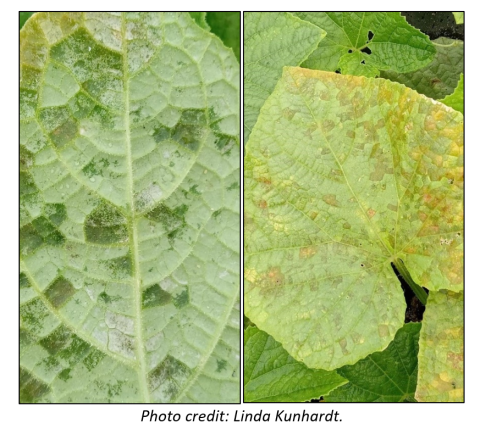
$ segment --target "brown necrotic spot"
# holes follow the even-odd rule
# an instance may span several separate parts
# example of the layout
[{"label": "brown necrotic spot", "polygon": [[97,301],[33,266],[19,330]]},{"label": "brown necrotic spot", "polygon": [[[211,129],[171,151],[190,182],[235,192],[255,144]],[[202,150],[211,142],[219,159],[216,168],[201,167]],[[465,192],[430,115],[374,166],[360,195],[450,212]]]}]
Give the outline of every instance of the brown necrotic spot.
[{"label": "brown necrotic spot", "polygon": [[338,207],[340,207],[340,204],[336,197],[336,195],[332,194],[327,194],[322,197],[322,200],[326,203],[331,206]]},{"label": "brown necrotic spot", "polygon": [[170,293],[164,290],[157,284],[151,286],[142,292],[142,304],[143,308],[147,308],[166,305],[172,301],[172,297]]},{"label": "brown necrotic spot", "polygon": [[278,267],[272,267],[266,272],[260,275],[257,279],[257,283],[261,290],[261,294],[273,294],[278,293],[280,289],[283,285],[285,281],[285,277],[280,268]]},{"label": "brown necrotic spot", "polygon": [[87,216],[84,224],[84,228],[86,240],[93,243],[104,244],[122,243],[128,241],[127,219],[113,206],[106,203],[102,203],[93,211]]},{"label": "brown necrotic spot", "polygon": [[317,252],[317,247],[315,246],[307,246],[309,247],[304,247],[300,249],[299,253],[299,257],[304,259],[309,258],[310,258],[316,254]]},{"label": "brown necrotic spot", "polygon": [[49,302],[56,308],[62,307],[75,293],[75,289],[70,281],[61,276],[54,281],[45,291],[44,293]]}]

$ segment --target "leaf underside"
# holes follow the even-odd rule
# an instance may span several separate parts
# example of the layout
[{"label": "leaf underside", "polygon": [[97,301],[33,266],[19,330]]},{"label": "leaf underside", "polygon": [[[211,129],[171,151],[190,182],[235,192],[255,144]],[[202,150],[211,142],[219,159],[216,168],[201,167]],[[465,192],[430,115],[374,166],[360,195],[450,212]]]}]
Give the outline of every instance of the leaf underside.
[{"label": "leaf underside", "polygon": [[294,360],[283,348],[280,343],[276,342],[272,337],[255,327],[248,327],[244,334],[244,354],[245,358],[244,371],[244,402],[295,402],[308,401],[325,395],[333,389],[346,383],[345,379],[341,377],[334,371],[327,371],[307,368],[304,364]]},{"label": "leaf underside", "polygon": [[348,383],[336,389],[325,397],[325,402],[398,402],[411,401],[415,394],[417,375],[417,364],[418,342],[421,324],[417,323],[409,323],[397,331],[394,339],[384,351],[375,353],[351,366],[346,366],[336,370],[339,374],[347,379]]},{"label": "leaf underside", "polygon": [[329,71],[340,70],[342,74],[359,75],[372,77],[378,76],[381,70],[391,69],[403,73],[412,71],[425,66],[432,60],[435,54],[435,48],[427,36],[406,22],[405,18],[398,12],[295,12],[294,14],[303,20],[310,22],[325,30],[327,35],[317,48],[301,66],[308,68]]},{"label": "leaf underside", "polygon": [[403,323],[405,305],[400,285],[391,267],[391,262],[397,258],[403,261],[415,282],[431,290],[450,289],[457,291],[463,289],[463,115],[400,85],[386,80],[340,75],[333,73],[286,67],[282,77],[263,107],[247,147],[245,166],[245,313],[258,328],[273,336],[291,356],[310,367],[330,370],[354,363],[374,352],[385,349]]},{"label": "leaf underside", "polygon": [[21,262],[20,289],[21,349],[20,402],[235,402],[239,400],[239,345],[238,270],[239,228],[238,63],[230,50],[225,49],[220,40],[196,25],[187,13],[36,13],[21,30],[20,146],[20,240]]}]

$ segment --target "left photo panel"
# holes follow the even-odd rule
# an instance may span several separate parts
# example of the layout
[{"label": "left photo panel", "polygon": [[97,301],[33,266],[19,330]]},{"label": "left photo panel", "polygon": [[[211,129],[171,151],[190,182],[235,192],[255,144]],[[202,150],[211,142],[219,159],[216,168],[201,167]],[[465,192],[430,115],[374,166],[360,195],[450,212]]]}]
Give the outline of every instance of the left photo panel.
[{"label": "left photo panel", "polygon": [[19,178],[20,182],[19,381],[20,403],[240,403],[240,75],[240,12],[85,12],[20,12],[20,137]]}]

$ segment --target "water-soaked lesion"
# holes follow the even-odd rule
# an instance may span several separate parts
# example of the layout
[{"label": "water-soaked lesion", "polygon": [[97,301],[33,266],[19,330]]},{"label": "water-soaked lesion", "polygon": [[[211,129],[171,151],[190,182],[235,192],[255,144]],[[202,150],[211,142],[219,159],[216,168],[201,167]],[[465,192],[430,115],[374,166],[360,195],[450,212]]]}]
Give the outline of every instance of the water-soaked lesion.
[{"label": "water-soaked lesion", "polygon": [[179,391],[190,375],[192,371],[186,365],[177,359],[169,355],[168,355],[158,366],[149,373],[148,379],[150,390],[156,394],[154,396],[159,397],[161,402],[171,402],[171,400],[175,399]]},{"label": "water-soaked lesion", "polygon": [[56,308],[62,307],[76,292],[76,290],[73,286],[71,282],[62,276],[60,276],[46,289],[44,293],[49,302]]},{"label": "water-soaked lesion", "polygon": [[185,215],[187,212],[189,207],[183,203],[173,209],[162,203],[146,214],[148,219],[162,224],[167,234],[168,239],[171,241],[181,236],[187,224],[185,220]]},{"label": "water-soaked lesion", "polygon": [[46,243],[46,245],[59,246],[65,242],[65,237],[59,230],[57,227],[63,220],[61,215],[57,216],[53,215],[53,219],[57,224],[52,223],[50,219],[44,216],[41,216],[35,219],[30,223],[23,226],[20,230],[20,245],[22,254],[26,255],[30,254]]},{"label": "water-soaked lesion", "polygon": [[149,287],[142,292],[142,308],[148,308],[167,305],[172,301],[172,295],[168,292],[164,290],[157,284],[156,284]]},{"label": "water-soaked lesion", "polygon": [[105,244],[124,243],[128,241],[128,237],[127,220],[119,210],[112,205],[105,202],[103,202],[85,218],[84,227],[86,241],[99,244]]},{"label": "water-soaked lesion", "polygon": [[187,305],[190,302],[189,291],[187,286],[181,293],[174,296],[173,298],[173,302],[176,308],[180,309],[181,308]]},{"label": "water-soaked lesion", "polygon": [[202,142],[205,137],[207,120],[206,118],[205,111],[201,109],[188,109],[183,111],[180,120],[171,132],[171,138],[182,146],[194,152],[197,152]]},{"label": "water-soaked lesion", "polygon": [[35,403],[40,402],[42,398],[50,392],[50,388],[47,384],[35,377],[28,371],[22,367],[20,369],[20,403]]}]

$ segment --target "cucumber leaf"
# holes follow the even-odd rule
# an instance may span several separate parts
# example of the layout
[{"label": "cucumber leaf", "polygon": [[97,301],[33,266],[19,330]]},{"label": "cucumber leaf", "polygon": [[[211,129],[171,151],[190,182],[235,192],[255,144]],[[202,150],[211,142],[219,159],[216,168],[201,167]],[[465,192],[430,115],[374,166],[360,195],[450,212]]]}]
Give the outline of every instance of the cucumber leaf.
[{"label": "cucumber leaf", "polygon": [[451,291],[442,290],[437,292],[430,292],[423,320],[420,336],[418,360],[418,377],[416,399],[422,402],[463,402],[463,379],[464,343],[463,332],[464,328],[463,317],[463,311],[464,299],[463,292],[456,293]]},{"label": "cucumber leaf", "polygon": [[274,88],[276,83],[281,76],[283,66],[289,66],[300,65],[317,46],[326,33],[316,26],[301,20],[286,12],[271,12],[267,13],[247,12],[244,15],[244,142],[248,141],[250,133],[257,119],[260,109]]},{"label": "cucumber leaf", "polygon": [[464,23],[464,12],[452,12],[452,13],[454,16],[455,21],[457,25],[459,25]]},{"label": "cucumber leaf", "polygon": [[206,20],[212,32],[215,34],[224,42],[225,46],[232,48],[238,61],[240,58],[240,12],[208,12],[206,16]]},{"label": "cucumber leaf", "polygon": [[417,366],[418,342],[421,327],[421,323],[409,323],[397,331],[394,339],[384,351],[374,353],[352,366],[346,366],[338,369],[337,373],[346,378],[349,382],[333,391],[325,397],[325,402],[411,402],[415,394],[417,375]]},{"label": "cucumber leaf", "polygon": [[245,358],[244,383],[244,402],[293,402],[308,401],[326,394],[333,389],[346,383],[345,379],[341,377],[334,371],[326,371],[307,368],[304,364],[296,361],[284,350],[280,343],[276,342],[272,337],[255,327],[250,326],[244,332],[244,354]]},{"label": "cucumber leaf", "polygon": [[21,139],[20,156],[21,349],[20,402],[237,402],[239,398],[239,254],[239,66],[232,52],[215,36],[198,27],[187,13],[71,13],[36,13],[20,32],[21,87],[20,92]]},{"label": "cucumber leaf", "polygon": [[378,76],[381,70],[390,69],[402,73],[409,72],[424,67],[434,58],[435,48],[427,36],[406,22],[405,18],[398,12],[295,12],[294,14],[303,20],[313,23],[327,32],[325,39],[301,66],[308,68],[329,71],[339,70],[344,74],[363,75],[373,77]]},{"label": "cucumber leaf", "polygon": [[24,26],[25,22],[36,12],[19,12],[20,28],[20,29]]},{"label": "cucumber leaf", "polygon": [[432,62],[425,67],[410,73],[399,73],[389,70],[381,72],[381,77],[401,83],[429,97],[436,99],[440,99],[452,93],[457,85],[459,79],[464,70],[464,45],[463,41],[441,37],[433,41],[436,48],[436,55]]},{"label": "cucumber leaf", "polygon": [[440,101],[458,111],[464,114],[464,78],[462,72],[460,79],[456,88],[454,92],[446,97]]},{"label": "cucumber leaf", "polygon": [[402,85],[381,79],[373,79],[291,67],[286,67],[275,89],[264,105],[246,148],[245,169],[245,314],[260,329],[273,336],[291,356],[310,367],[330,370],[354,363],[372,353],[385,349],[403,324],[405,305],[402,289],[390,263],[401,259],[415,282],[431,290],[448,289],[458,291],[463,289],[463,115]]},{"label": "cucumber leaf", "polygon": [[199,26],[204,29],[210,32],[210,28],[206,20],[206,16],[207,12],[189,12],[190,15]]}]

